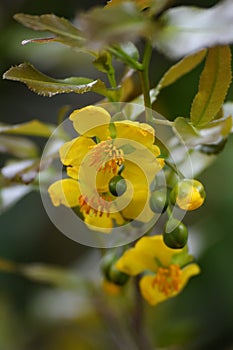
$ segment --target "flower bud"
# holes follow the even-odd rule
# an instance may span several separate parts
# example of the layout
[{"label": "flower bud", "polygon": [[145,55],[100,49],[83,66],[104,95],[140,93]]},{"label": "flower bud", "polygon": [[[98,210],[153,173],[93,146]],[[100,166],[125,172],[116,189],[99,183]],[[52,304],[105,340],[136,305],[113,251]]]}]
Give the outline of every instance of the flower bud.
[{"label": "flower bud", "polygon": [[181,222],[175,219],[170,219],[165,225],[164,229],[163,238],[164,243],[170,248],[177,249],[183,248],[186,244],[188,239],[188,231],[186,226]]},{"label": "flower bud", "polygon": [[172,190],[170,194],[170,199],[172,204],[175,205],[184,210],[194,210],[200,207],[203,203],[205,199],[206,194],[203,186],[202,183],[194,179],[184,179],[180,181],[179,181]]},{"label": "flower bud", "polygon": [[164,213],[167,208],[168,202],[166,193],[163,191],[159,190],[151,193],[150,201],[149,202],[151,210],[156,213]]},{"label": "flower bud", "polygon": [[112,265],[113,264],[114,264],[117,259],[115,252],[111,252],[107,254],[101,259],[100,267],[102,272],[104,276],[107,280],[110,280],[109,272]]},{"label": "flower bud", "polygon": [[127,189],[127,185],[125,179],[120,175],[116,175],[110,180],[109,185],[109,190],[111,193],[112,194],[117,197],[123,195],[123,194],[126,190]]},{"label": "flower bud", "polygon": [[118,259],[118,257],[116,253],[114,251],[113,253],[109,253],[104,256],[101,261],[101,264],[100,264],[102,272],[106,280],[115,284],[119,286],[121,286],[125,284],[128,281],[129,277],[128,275],[118,270],[115,266],[115,264]]},{"label": "flower bud", "polygon": [[129,275],[125,274],[125,273],[118,270],[115,266],[116,265],[112,265],[110,268],[109,273],[110,281],[116,284],[117,285],[121,286],[125,284],[128,280],[129,279]]}]

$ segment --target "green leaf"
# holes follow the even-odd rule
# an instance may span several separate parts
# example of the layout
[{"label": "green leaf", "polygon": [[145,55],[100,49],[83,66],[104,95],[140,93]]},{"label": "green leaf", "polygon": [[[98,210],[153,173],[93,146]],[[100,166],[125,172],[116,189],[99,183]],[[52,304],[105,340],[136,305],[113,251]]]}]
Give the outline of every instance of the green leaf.
[{"label": "green leaf", "polygon": [[16,273],[20,274],[29,279],[40,283],[44,283],[53,285],[57,287],[67,289],[76,290],[85,289],[86,285],[85,281],[80,277],[76,271],[55,266],[37,263],[29,264],[18,264],[12,261],[0,258],[0,271],[11,273]]},{"label": "green leaf", "polygon": [[191,109],[191,120],[193,124],[197,127],[202,127],[209,122],[213,120],[219,111],[223,103],[227,93],[231,80],[231,54],[230,50],[228,46],[218,46],[220,47],[210,48],[206,59],[205,66],[200,78],[199,86],[199,90],[193,101]]},{"label": "green leaf", "polygon": [[192,70],[199,64],[201,63],[205,56],[207,51],[208,50],[204,49],[194,54],[187,56],[177,63],[169,68],[168,70],[163,76],[160,80],[158,84],[155,88],[150,91],[154,94],[153,102],[154,102],[161,89],[172,84],[184,75],[188,73]]},{"label": "green leaf", "polygon": [[171,67],[169,69],[164,75],[160,81],[159,83],[162,87],[163,88],[173,83],[184,75],[188,73],[192,70],[199,64],[201,63],[205,56],[207,51],[208,50],[204,49],[194,54],[187,56],[177,63]]},{"label": "green leaf", "polygon": [[12,136],[6,135],[0,135],[0,153],[8,153],[16,157],[24,159],[30,158],[34,158],[38,156],[38,152],[39,152],[37,145],[35,143],[28,139],[23,137]]},{"label": "green leaf", "polygon": [[221,142],[227,137],[231,131],[232,127],[232,117],[231,116],[225,117],[213,121],[207,124],[201,129],[196,129],[192,124],[189,119],[181,117],[176,118],[173,123],[173,129],[176,135],[184,142],[187,147],[196,147],[202,145],[208,145],[217,144]]},{"label": "green leaf", "polygon": [[226,0],[217,3],[214,7],[206,9],[190,6],[185,6],[175,7],[168,10],[162,15],[157,23],[157,29],[152,34],[153,43],[156,48],[168,56],[176,59],[201,49],[205,47],[209,47],[219,45],[223,45],[233,42],[233,8],[231,0]]},{"label": "green leaf", "polygon": [[[33,186],[32,185],[12,184],[7,186],[3,184],[2,185],[0,180],[0,213],[2,213],[9,209],[14,205],[21,199],[26,195],[33,190]],[[1,268],[1,263],[0,265],[0,270]]]},{"label": "green leaf", "polygon": [[38,264],[34,264],[26,265],[20,265],[19,272],[24,276],[30,279],[40,283],[45,283],[55,285],[56,287],[68,289],[77,290],[85,288],[85,283],[77,273],[70,270],[54,266],[51,266],[43,264]]},{"label": "green leaf", "polygon": [[88,41],[88,45],[96,50],[109,45],[120,43],[126,43],[135,39],[141,36],[149,36],[153,25],[152,21],[142,12],[141,12],[133,2],[123,2],[114,6],[98,7],[92,9],[79,17],[79,21],[81,29],[85,34]]},{"label": "green leaf", "polygon": [[13,125],[5,124],[0,124],[0,133],[15,134],[24,135],[37,136],[46,137],[50,137],[55,128],[55,126],[43,123],[38,120],[32,120],[32,121],[20,124]]},{"label": "green leaf", "polygon": [[16,81],[19,81],[26,84],[29,89],[40,95],[47,96],[51,97],[57,94],[66,93],[70,93],[72,92],[82,94],[91,91],[98,93],[105,96],[111,96],[116,92],[106,88],[104,83],[100,80],[94,80],[87,78],[75,77],[71,77],[64,79],[54,79],[42,73],[35,68],[29,63],[23,63],[18,66],[12,67],[4,73],[3,78]]},{"label": "green leaf", "polygon": [[[55,35],[55,38],[51,38],[39,39],[38,38],[39,42],[45,42],[56,41],[64,44],[70,46],[77,48],[82,48],[85,42],[85,39],[82,32],[74,26],[67,20],[65,18],[59,17],[53,14],[46,14],[38,16],[31,15],[20,13],[14,15],[14,19],[15,19],[22,24],[27,27],[37,31],[48,31]],[[37,42],[37,38],[23,42],[26,43],[31,41]]]},{"label": "green leaf", "polygon": [[93,62],[94,66],[100,71],[105,73],[109,73],[112,69],[112,58],[109,52],[105,51],[101,51],[98,56]]},{"label": "green leaf", "polygon": [[34,181],[38,174],[39,173],[40,161],[27,159],[28,160],[16,161],[11,161],[6,164],[1,170],[1,172],[5,179],[8,179],[15,182],[22,183],[27,185],[32,182]]},{"label": "green leaf", "polygon": [[[231,117],[233,121],[233,102],[229,101],[223,104],[223,113],[224,117]],[[231,132],[233,132],[233,128],[232,126]]]},{"label": "green leaf", "polygon": [[200,139],[200,136],[197,131],[190,122],[187,118],[179,117],[175,119],[173,123],[173,129],[177,136],[188,146],[196,146],[198,143]]}]

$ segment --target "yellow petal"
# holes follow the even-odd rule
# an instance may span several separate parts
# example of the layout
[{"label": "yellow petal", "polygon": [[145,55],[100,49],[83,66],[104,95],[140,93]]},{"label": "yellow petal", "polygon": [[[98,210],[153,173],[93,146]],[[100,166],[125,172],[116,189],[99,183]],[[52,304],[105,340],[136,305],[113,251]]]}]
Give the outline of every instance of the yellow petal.
[{"label": "yellow petal", "polygon": [[158,285],[153,283],[154,281],[155,276],[153,275],[147,275],[143,277],[140,281],[140,289],[141,293],[144,298],[149,304],[154,306],[170,298],[175,296],[181,292],[184,288],[188,282],[191,277],[200,273],[200,269],[198,265],[196,264],[191,264],[187,266],[182,270],[181,281],[181,283],[178,290],[177,291],[173,291],[171,294],[167,295],[162,292],[161,293],[158,289]]},{"label": "yellow petal", "polygon": [[175,250],[168,247],[164,244],[162,235],[157,235],[155,236],[147,236],[143,237],[136,243],[135,247],[130,249],[126,251],[118,261],[116,267],[121,271],[126,273],[130,275],[136,275],[146,270],[156,272],[159,266],[159,263],[164,266],[169,266],[171,259],[173,256],[182,252],[182,249]]},{"label": "yellow petal", "polygon": [[161,163],[158,158],[157,160],[151,153],[147,154],[144,150],[144,157],[142,152],[136,152],[131,154],[129,158],[130,160],[126,159],[124,163],[125,167],[121,175],[133,184],[132,185],[134,189],[140,188],[141,190],[148,191],[151,183],[154,179],[158,172],[162,169],[163,161]]},{"label": "yellow petal", "polygon": [[92,139],[81,136],[79,137],[74,139],[70,141],[65,143],[61,146],[60,151],[60,158],[63,164],[67,166],[74,166],[76,167],[80,165],[86,154],[90,151],[91,147],[95,145],[95,143]]},{"label": "yellow petal", "polygon": [[49,187],[48,191],[54,206],[58,206],[62,204],[66,206],[67,207],[74,207],[78,206],[80,193],[79,186],[78,182],[72,179],[62,179],[64,180],[59,180],[55,182]]},{"label": "yellow petal", "polygon": [[149,206],[149,201],[148,192],[137,190],[133,193],[132,199],[130,202],[122,211],[123,216],[128,219],[133,219],[144,222],[148,222],[153,218],[154,214],[151,210]]},{"label": "yellow petal", "polygon": [[96,215],[92,215],[92,216],[84,214],[84,220],[88,227],[92,230],[97,231],[108,234],[109,233],[111,233],[113,226],[113,222],[111,216],[109,216],[105,213],[104,212],[102,216]]},{"label": "yellow petal", "polygon": [[79,168],[80,167],[70,166],[68,167],[67,167],[66,171],[68,176],[74,179],[78,180]]},{"label": "yellow petal", "polygon": [[98,192],[109,192],[109,184],[110,180],[114,177],[114,174],[110,172],[106,172],[100,171],[97,173],[96,180],[96,187]]},{"label": "yellow petal", "polygon": [[147,275],[143,277],[142,278],[139,284],[141,293],[143,297],[149,304],[154,306],[159,303],[164,301],[169,298],[165,295],[165,294],[158,291],[158,288],[153,286],[154,276],[152,275]]},{"label": "yellow petal", "polygon": [[180,288],[180,291],[185,287],[191,277],[196,275],[200,274],[201,271],[199,265],[192,263],[183,268],[182,271],[181,280],[182,280]]},{"label": "yellow petal", "polygon": [[126,139],[133,140],[144,145],[151,148],[154,142],[154,130],[149,124],[136,122],[132,121],[120,121],[118,122],[114,122],[116,129],[117,138],[122,138]]},{"label": "yellow petal", "polygon": [[121,175],[130,182],[132,186],[135,191],[138,189],[144,190],[145,191],[149,191],[151,177],[149,173],[148,175],[145,169],[137,165],[137,164],[138,163],[127,160],[124,163],[125,166],[123,171],[122,171]]},{"label": "yellow petal", "polygon": [[102,107],[94,106],[90,105],[78,110],[72,112],[69,118],[73,121],[73,125],[75,129],[78,133],[87,137],[92,137],[96,136],[101,140],[106,139],[109,135],[109,125],[111,118],[110,114]]}]

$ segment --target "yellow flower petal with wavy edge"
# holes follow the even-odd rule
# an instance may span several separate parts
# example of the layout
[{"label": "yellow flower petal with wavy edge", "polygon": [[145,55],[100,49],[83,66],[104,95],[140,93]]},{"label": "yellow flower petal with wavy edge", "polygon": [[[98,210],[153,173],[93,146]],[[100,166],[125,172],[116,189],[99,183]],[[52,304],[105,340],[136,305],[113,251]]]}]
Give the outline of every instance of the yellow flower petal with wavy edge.
[{"label": "yellow flower petal with wavy edge", "polygon": [[141,190],[147,190],[149,193],[149,188],[151,183],[160,170],[161,170],[164,163],[163,161],[161,162],[153,156],[152,156],[150,152],[145,151],[144,154],[140,152],[136,152],[135,155],[130,155],[129,159],[124,162],[125,167],[121,175],[130,181],[134,187],[140,187]]},{"label": "yellow flower petal with wavy edge", "polygon": [[116,128],[116,134],[117,138],[122,138],[132,140],[148,147],[152,147],[152,146],[154,142],[154,130],[149,124],[136,122],[134,121],[130,121],[126,120],[128,121],[113,122]]},{"label": "yellow flower petal with wavy edge", "polygon": [[80,165],[86,155],[90,150],[91,147],[95,145],[95,142],[90,138],[88,138],[81,136],[63,144],[60,148],[60,158],[62,163],[67,166],[72,166],[76,167]]},{"label": "yellow flower petal with wavy edge", "polygon": [[127,250],[117,262],[116,267],[121,271],[131,275],[136,275],[146,270],[156,272],[160,264],[165,267],[169,265],[173,256],[181,253],[184,248],[175,250],[168,247],[164,244],[162,235],[157,235],[155,236],[150,236],[142,237],[136,244],[134,248]]},{"label": "yellow flower petal with wavy edge", "polygon": [[102,107],[94,106],[90,105],[78,110],[74,110],[71,114],[69,118],[73,123],[74,129],[81,135],[88,137],[92,137],[96,136],[101,140],[107,139],[109,135],[109,125],[111,118],[110,114]]},{"label": "yellow flower petal with wavy edge", "polygon": [[100,192],[109,192],[109,184],[110,180],[114,177],[114,174],[112,173],[99,171],[98,173],[97,171],[96,182],[96,189]]},{"label": "yellow flower petal with wavy edge", "polygon": [[58,206],[62,204],[66,206],[67,207],[74,207],[78,206],[80,193],[79,186],[78,182],[72,179],[63,179],[55,182],[49,187],[48,191],[54,206]]},{"label": "yellow flower petal with wavy edge", "polygon": [[104,213],[103,214],[102,216],[96,215],[92,215],[92,216],[84,214],[84,220],[88,227],[92,230],[100,231],[103,233],[107,233],[105,234],[111,233],[113,226],[113,220],[114,220],[120,225],[124,224],[124,220],[120,214],[121,213],[114,213],[110,214]]},{"label": "yellow flower petal with wavy edge", "polygon": [[75,167],[76,166],[70,166],[68,167],[67,167],[66,171],[68,176],[74,179],[78,180],[79,166]]},{"label": "yellow flower petal with wavy edge", "polygon": [[[137,5],[140,10],[142,10],[151,6],[152,0],[128,0],[129,1],[133,2]],[[121,3],[124,3],[126,0],[111,0],[109,1],[108,1],[106,6],[104,7],[108,7],[117,5]]]},{"label": "yellow flower petal with wavy edge", "polygon": [[149,202],[148,191],[144,191],[136,190],[133,194],[132,198],[130,202],[126,207],[122,209],[122,213],[125,218],[140,221],[145,223],[150,221],[154,216],[155,215],[151,210],[149,206]]},{"label": "yellow flower petal with wavy edge", "polygon": [[151,150],[155,157],[157,157],[161,154],[160,149],[158,146],[154,145],[153,144]]},{"label": "yellow flower petal with wavy edge", "polygon": [[196,264],[191,264],[187,266],[182,270],[181,271],[181,277],[180,284],[178,290],[175,290],[171,293],[167,295],[160,291],[157,284],[154,284],[155,276],[156,275],[147,275],[143,277],[140,281],[140,289],[141,293],[144,298],[149,304],[154,306],[161,302],[162,302],[170,298],[175,296],[181,292],[184,288],[188,282],[191,277],[196,275],[200,273],[200,269],[198,265]]}]

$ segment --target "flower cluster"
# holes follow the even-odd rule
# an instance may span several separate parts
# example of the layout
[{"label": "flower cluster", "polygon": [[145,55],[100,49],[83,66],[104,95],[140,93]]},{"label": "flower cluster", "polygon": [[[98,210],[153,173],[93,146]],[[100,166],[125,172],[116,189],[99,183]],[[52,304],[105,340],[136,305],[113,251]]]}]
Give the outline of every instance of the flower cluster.
[{"label": "flower cluster", "polygon": [[104,108],[97,106],[88,106],[82,109],[74,111],[70,116],[73,126],[80,136],[64,144],[60,149],[60,160],[66,168],[68,177],[57,181],[50,186],[48,190],[54,206],[64,205],[73,208],[77,207],[84,221],[89,228],[107,233],[114,227],[123,225],[133,220],[148,222],[153,218],[154,214],[149,205],[150,191],[150,186],[156,175],[163,168],[164,160],[159,158],[160,150],[154,143],[154,129],[148,124],[125,120],[111,122],[111,116]]}]

